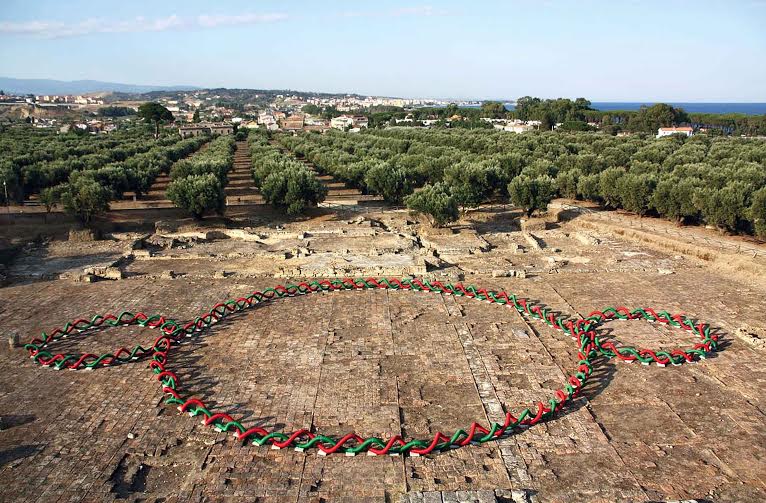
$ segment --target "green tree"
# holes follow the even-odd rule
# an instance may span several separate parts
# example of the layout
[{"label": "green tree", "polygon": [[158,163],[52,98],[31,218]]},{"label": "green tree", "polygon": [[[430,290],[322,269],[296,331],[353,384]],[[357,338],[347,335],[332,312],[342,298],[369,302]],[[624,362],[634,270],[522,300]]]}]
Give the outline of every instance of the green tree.
[{"label": "green tree", "polygon": [[305,113],[311,115],[319,115],[322,111],[322,109],[316,105],[312,104],[308,104],[304,106],[303,106],[301,110]]},{"label": "green tree", "polygon": [[507,110],[502,102],[494,101],[487,101],[482,103],[481,107],[482,117],[492,118],[497,119],[505,117]]},{"label": "green tree", "polygon": [[193,115],[192,122],[196,123],[200,123],[201,121],[200,112],[198,108],[194,113]]},{"label": "green tree", "polygon": [[440,227],[457,220],[459,215],[457,202],[451,193],[448,186],[442,182],[433,185],[427,184],[419,191],[412,194],[405,199],[405,204],[409,209],[418,214],[423,214],[428,216],[432,226]]},{"label": "green tree", "polygon": [[402,204],[403,198],[412,193],[412,185],[405,170],[396,168],[385,162],[379,162],[368,170],[364,178],[364,182],[368,189],[374,193],[382,196],[388,202],[394,204]]},{"label": "green tree", "polygon": [[630,129],[637,131],[641,131],[649,133],[656,133],[659,128],[689,122],[689,117],[683,110],[664,103],[658,103],[650,107],[642,106],[636,115],[630,121]]},{"label": "green tree", "polygon": [[74,216],[81,222],[86,225],[90,224],[95,216],[102,214],[109,209],[109,202],[113,194],[109,189],[103,186],[93,179],[88,177],[79,177],[65,186],[62,190],[61,197],[61,201],[66,211]]},{"label": "green tree", "polygon": [[495,188],[495,183],[499,169],[491,170],[478,163],[464,163],[450,165],[444,172],[444,181],[449,187],[451,192],[457,203],[464,211],[468,208],[475,208],[491,196]]},{"label": "green tree", "polygon": [[531,178],[536,178],[542,176],[547,176],[554,177],[558,174],[559,169],[554,163],[547,159],[540,158],[533,161],[522,169],[521,175]]},{"label": "green tree", "polygon": [[625,170],[618,168],[609,168],[601,172],[599,180],[599,195],[606,205],[612,208],[619,208],[622,202],[621,195],[620,179],[625,175]]},{"label": "green tree", "polygon": [[696,178],[678,178],[673,176],[663,178],[659,181],[653,194],[651,200],[651,206],[662,216],[666,218],[672,219],[680,223],[690,219],[696,219],[699,215],[699,210],[694,203],[694,194],[702,184],[700,180]]},{"label": "green tree", "polygon": [[161,104],[154,102],[148,102],[139,106],[138,112],[138,116],[147,122],[155,125],[155,138],[159,138],[159,130],[160,124],[174,120],[173,114]]},{"label": "green tree", "polygon": [[702,189],[695,192],[695,204],[700,210],[705,221],[709,224],[731,231],[737,230],[740,219],[744,217],[748,211],[748,196],[750,189],[748,185],[742,182],[731,182],[721,189],[709,188]]},{"label": "green tree", "polygon": [[46,210],[46,214],[49,214],[56,205],[61,202],[62,193],[66,187],[65,185],[59,185],[57,186],[44,188],[40,191],[39,198],[40,203],[43,204]]},{"label": "green tree", "polygon": [[201,220],[205,212],[213,210],[222,215],[225,210],[225,195],[221,181],[213,172],[204,174],[192,175],[174,180],[169,185],[167,189],[167,195],[174,205],[187,211],[197,220]]},{"label": "green tree", "polygon": [[508,191],[512,203],[517,206],[523,208],[529,217],[536,210],[543,211],[547,209],[548,204],[556,196],[556,185],[554,180],[550,176],[545,175],[534,178],[521,175],[513,179],[508,186]]},{"label": "green tree", "polygon": [[752,200],[752,204],[749,209],[750,217],[753,223],[755,234],[761,238],[766,240],[766,186],[753,193]]},{"label": "green tree", "polygon": [[577,191],[578,197],[588,201],[597,202],[601,202],[600,191],[600,174],[589,174],[581,177],[577,182]]},{"label": "green tree", "polygon": [[22,188],[17,170],[9,160],[4,161],[0,160],[0,200],[4,204],[10,204],[11,201],[20,199],[20,195],[22,198]]},{"label": "green tree", "polygon": [[581,171],[577,168],[559,172],[556,178],[556,183],[558,187],[559,194],[563,197],[571,199],[577,199],[578,195],[578,182],[583,176]]},{"label": "green tree", "polygon": [[640,216],[644,216],[651,208],[651,202],[653,193],[657,183],[656,179],[653,175],[645,174],[637,175],[629,173],[619,179],[620,200],[623,208]]},{"label": "green tree", "polygon": [[266,177],[261,187],[266,202],[281,208],[285,208],[290,215],[296,215],[304,212],[307,207],[315,206],[326,198],[327,190],[312,172],[302,166],[289,165],[284,169],[274,171]]}]

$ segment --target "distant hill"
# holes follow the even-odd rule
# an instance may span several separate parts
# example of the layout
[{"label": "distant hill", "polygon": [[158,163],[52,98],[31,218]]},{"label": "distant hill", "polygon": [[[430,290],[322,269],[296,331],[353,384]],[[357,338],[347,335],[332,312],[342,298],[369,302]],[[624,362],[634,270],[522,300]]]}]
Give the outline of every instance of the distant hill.
[{"label": "distant hill", "polygon": [[201,88],[192,86],[162,86],[140,85],[105,82],[92,80],[63,81],[48,79],[21,79],[0,77],[0,89],[8,93],[46,95],[79,95],[88,93],[107,92],[140,93],[155,91],[183,91],[196,90]]}]

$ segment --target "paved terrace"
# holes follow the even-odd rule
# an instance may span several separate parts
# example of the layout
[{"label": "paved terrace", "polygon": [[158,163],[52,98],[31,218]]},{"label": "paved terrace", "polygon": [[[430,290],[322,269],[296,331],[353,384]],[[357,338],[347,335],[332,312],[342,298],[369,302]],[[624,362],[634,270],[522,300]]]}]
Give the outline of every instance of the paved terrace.
[{"label": "paved terrace", "polygon": [[[252,257],[239,239],[175,242],[125,266],[125,279],[90,283],[68,279],[39,280],[25,273],[65,254],[79,268],[92,247],[108,255],[110,242],[50,244],[23,257],[10,270],[12,283],[0,290],[3,332],[18,331],[24,340],[73,318],[125,308],[189,319],[221,300],[290,280],[267,273],[269,259],[276,270],[294,261],[298,268],[316,252],[385,258],[385,253],[427,261],[427,276],[513,292],[575,317],[609,305],[646,306],[687,313],[710,323],[725,337],[725,349],[711,359],[675,368],[603,362],[582,395],[556,419],[495,442],[422,457],[329,455],[245,446],[162,403],[162,392],[143,361],[90,371],[58,371],[34,365],[21,349],[0,349],[0,499],[7,501],[105,501],[119,499],[159,501],[570,501],[662,501],[694,498],[715,501],[766,501],[766,373],[763,349],[740,338],[743,326],[764,329],[765,287],[717,274],[683,256],[665,254],[613,236],[578,230],[575,221],[534,233],[539,247],[495,217],[461,227],[452,241],[409,222],[404,213],[388,214],[361,233],[359,221],[326,220],[288,224],[283,235],[265,227]],[[330,435],[344,434],[425,436],[503,417],[504,408],[519,413],[520,407],[549,397],[573,370],[577,349],[569,337],[508,308],[451,296],[389,291],[324,293],[277,301],[243,313],[186,342],[177,351],[174,367],[193,394],[252,425],[289,430],[305,427]],[[688,333],[641,321],[604,324],[603,336],[652,348],[692,344]],[[155,339],[150,329],[121,328],[67,338],[58,348],[69,352],[98,351]],[[276,260],[267,255],[280,249],[279,239],[299,240],[305,251]],[[239,266],[223,271],[232,255],[244,257]],[[337,228],[338,240],[311,238]],[[208,259],[182,257],[196,249]],[[406,238],[409,232],[423,235],[416,244]],[[378,238],[388,249],[374,254]]]}]

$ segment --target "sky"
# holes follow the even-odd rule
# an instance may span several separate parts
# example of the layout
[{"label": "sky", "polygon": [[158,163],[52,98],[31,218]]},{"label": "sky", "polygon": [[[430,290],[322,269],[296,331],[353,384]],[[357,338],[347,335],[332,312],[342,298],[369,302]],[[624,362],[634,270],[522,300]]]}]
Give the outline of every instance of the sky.
[{"label": "sky", "polygon": [[512,99],[527,95],[549,98],[582,96],[594,101],[766,102],[766,0],[516,0],[494,1],[346,0],[219,0],[215,2],[198,0],[0,0],[0,76],[17,78],[88,79],[135,84],[347,92],[384,96],[471,99]]}]

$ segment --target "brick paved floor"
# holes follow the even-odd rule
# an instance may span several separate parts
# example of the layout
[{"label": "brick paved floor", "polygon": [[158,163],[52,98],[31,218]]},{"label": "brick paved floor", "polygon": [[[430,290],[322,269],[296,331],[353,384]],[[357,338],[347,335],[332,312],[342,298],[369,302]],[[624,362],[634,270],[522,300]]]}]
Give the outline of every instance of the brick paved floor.
[{"label": "brick paved floor", "polygon": [[[580,398],[558,418],[497,442],[424,457],[329,456],[245,446],[162,403],[162,394],[143,361],[89,372],[56,371],[35,366],[21,350],[0,349],[0,501],[100,501],[125,498],[153,501],[396,501],[403,492],[524,488],[541,501],[656,501],[697,497],[717,501],[766,501],[766,369],[759,358],[764,354],[731,336],[743,321],[759,323],[766,306],[763,291],[692,267],[679,267],[673,275],[660,275],[650,265],[672,259],[653,253],[619,275],[602,270],[566,271],[523,279],[466,274],[465,282],[511,291],[573,316],[612,304],[643,305],[687,312],[711,323],[724,334],[728,347],[714,358],[696,364],[665,368],[605,362]],[[548,397],[572,370],[577,349],[569,338],[508,308],[447,296],[403,292],[367,291],[310,295],[267,304],[234,317],[180,347],[172,362],[187,387],[213,405],[254,425],[290,429],[306,427],[337,436],[353,430],[361,434],[422,436],[503,417],[505,406],[517,412],[520,406]],[[126,308],[189,319],[220,300],[285,281],[273,279],[214,279],[189,276],[173,279],[136,279],[88,284],[59,280],[13,285],[0,289],[0,315],[5,331],[20,331],[23,340],[75,317]],[[607,322],[604,336],[656,348],[691,341],[687,334],[642,322]],[[104,350],[138,340],[151,343],[155,333],[147,329],[120,328],[68,339],[59,346],[69,351]],[[636,247],[616,240],[601,258],[606,263]]]}]

